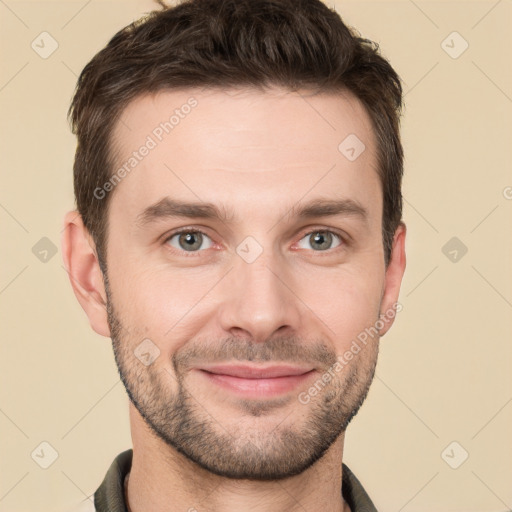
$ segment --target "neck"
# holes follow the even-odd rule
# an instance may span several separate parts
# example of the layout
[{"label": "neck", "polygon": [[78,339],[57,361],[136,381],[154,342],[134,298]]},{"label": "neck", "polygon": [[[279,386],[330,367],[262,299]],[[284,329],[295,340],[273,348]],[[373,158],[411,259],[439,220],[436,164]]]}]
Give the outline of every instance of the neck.
[{"label": "neck", "polygon": [[127,481],[126,494],[129,512],[142,512],[146,510],[157,512],[174,512],[178,511],[199,512],[237,512],[241,510],[250,510],[254,512],[297,512],[306,510],[328,512],[350,512],[350,508],[341,496],[342,474],[342,462],[344,435],[343,433],[324,455],[311,467],[302,473],[279,481],[268,481],[236,480],[216,475],[202,468],[155,436],[130,403],[130,413],[133,447],[132,467]]}]

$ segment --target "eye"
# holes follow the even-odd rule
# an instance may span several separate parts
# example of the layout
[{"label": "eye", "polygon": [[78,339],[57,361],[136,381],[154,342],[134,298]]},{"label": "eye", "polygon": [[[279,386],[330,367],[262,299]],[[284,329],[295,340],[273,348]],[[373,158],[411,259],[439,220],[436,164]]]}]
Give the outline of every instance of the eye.
[{"label": "eye", "polygon": [[[210,237],[201,230],[188,228],[184,228],[171,234],[165,239],[164,244],[170,245],[173,251],[183,254],[187,256],[191,256],[202,251],[200,250],[212,248],[213,243]],[[308,232],[298,243],[298,247],[304,249],[312,249],[316,252],[326,252],[330,250],[346,244],[346,241],[343,236],[327,229],[318,229]],[[338,239],[338,244],[332,247],[333,239]],[[304,246],[309,243],[311,247]],[[206,247],[203,246],[206,240]]]},{"label": "eye", "polygon": [[313,248],[319,250],[315,252],[322,252],[327,250],[332,249],[333,236],[341,241],[333,248],[339,247],[344,240],[341,236],[337,234],[332,231],[326,230],[316,230],[308,233],[303,237],[299,243],[299,247],[302,248],[309,249],[309,247],[304,247],[303,241],[310,243]]},{"label": "eye", "polygon": [[[211,240],[206,234],[199,230],[185,229],[174,233],[165,240],[165,243],[170,245],[175,249],[179,251],[192,252],[198,252],[202,245],[205,239]],[[213,244],[211,243],[207,247],[203,247],[203,249],[211,248]]]}]

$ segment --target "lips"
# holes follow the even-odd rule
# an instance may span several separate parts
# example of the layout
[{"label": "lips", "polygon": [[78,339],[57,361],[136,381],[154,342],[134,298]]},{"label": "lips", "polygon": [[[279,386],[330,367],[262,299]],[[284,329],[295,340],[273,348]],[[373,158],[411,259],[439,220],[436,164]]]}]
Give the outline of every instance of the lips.
[{"label": "lips", "polygon": [[273,398],[283,397],[283,395],[289,394],[299,386],[304,385],[318,372],[309,366],[291,365],[283,364],[267,366],[255,365],[225,364],[223,365],[209,365],[194,369],[210,386],[212,385],[229,393],[233,393],[245,399],[267,400]]},{"label": "lips", "polygon": [[298,376],[310,372],[314,368],[308,367],[285,365],[279,365],[263,367],[243,365],[216,365],[202,367],[199,369],[213,374],[230,376],[245,379],[267,379],[283,377]]}]

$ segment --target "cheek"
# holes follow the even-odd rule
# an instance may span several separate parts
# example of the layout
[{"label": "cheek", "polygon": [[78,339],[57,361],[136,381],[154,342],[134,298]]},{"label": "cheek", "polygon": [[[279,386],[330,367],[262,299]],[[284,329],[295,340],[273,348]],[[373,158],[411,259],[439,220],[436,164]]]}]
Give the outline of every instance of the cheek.
[{"label": "cheek", "polygon": [[[115,275],[110,280],[116,307],[122,317],[124,324],[139,336],[146,336],[153,339],[161,345],[166,340],[186,335],[185,331],[189,323],[190,313],[197,311],[193,308],[200,308],[201,300],[214,283],[215,279],[210,279],[206,276],[191,276],[189,272],[186,276],[177,269],[157,265],[153,268],[140,268],[141,265],[126,258],[123,268],[119,267]],[[129,274],[129,279],[125,278]]]},{"label": "cheek", "polygon": [[318,289],[317,293],[310,296],[311,309],[330,329],[327,334],[337,342],[337,353],[346,349],[357,336],[367,328],[374,325],[379,316],[380,298],[380,281],[374,276],[363,278],[359,275],[351,274],[347,272],[340,272],[337,276],[327,280],[328,286]]}]

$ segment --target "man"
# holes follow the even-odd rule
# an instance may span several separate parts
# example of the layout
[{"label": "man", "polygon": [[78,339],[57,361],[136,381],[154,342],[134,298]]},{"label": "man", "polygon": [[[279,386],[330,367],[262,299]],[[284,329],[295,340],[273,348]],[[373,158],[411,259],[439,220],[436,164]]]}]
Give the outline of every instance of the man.
[{"label": "man", "polygon": [[116,457],[89,507],[102,512],[247,511],[283,512],[300,511],[365,512],[377,510],[361,484],[342,461],[346,428],[364,401],[374,375],[380,338],[393,324],[405,262],[405,227],[402,216],[401,180],[403,155],[399,132],[402,91],[399,77],[370,41],[357,37],[334,12],[318,0],[192,0],[155,12],[118,32],[82,71],[69,113],[78,143],[73,171],[77,210],[66,214],[62,251],[73,289],[97,334],[111,338],[118,370],[129,397],[133,447]]}]

